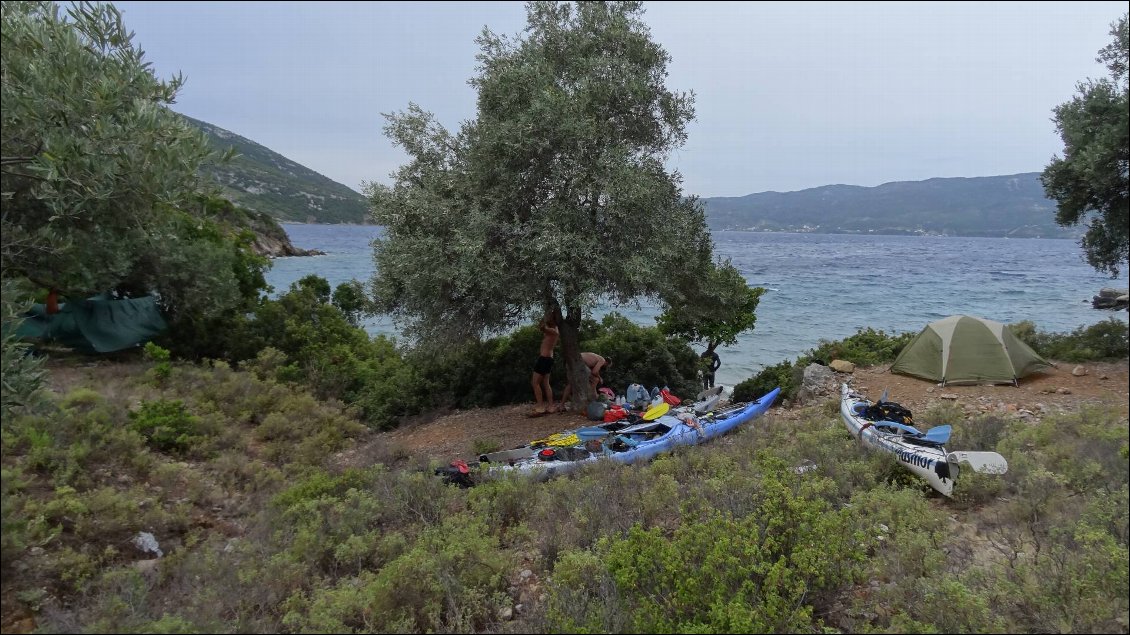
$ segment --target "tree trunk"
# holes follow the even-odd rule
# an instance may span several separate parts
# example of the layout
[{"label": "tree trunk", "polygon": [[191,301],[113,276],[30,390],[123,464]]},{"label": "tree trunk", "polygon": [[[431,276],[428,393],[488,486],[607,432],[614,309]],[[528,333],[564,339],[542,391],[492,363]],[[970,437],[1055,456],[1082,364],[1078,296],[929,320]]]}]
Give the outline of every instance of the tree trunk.
[{"label": "tree trunk", "polygon": [[581,352],[579,344],[580,311],[570,306],[567,316],[563,317],[559,308],[557,314],[562,352],[562,356],[565,362],[567,380],[572,384],[573,388],[571,402],[578,411],[583,409],[596,397],[589,380],[591,372],[581,358]]}]

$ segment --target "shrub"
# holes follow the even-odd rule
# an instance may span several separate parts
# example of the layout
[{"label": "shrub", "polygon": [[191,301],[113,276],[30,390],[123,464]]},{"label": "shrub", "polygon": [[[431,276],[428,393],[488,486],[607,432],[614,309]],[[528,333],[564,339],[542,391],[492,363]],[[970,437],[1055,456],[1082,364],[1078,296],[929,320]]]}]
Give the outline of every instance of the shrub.
[{"label": "shrub", "polygon": [[174,453],[186,453],[196,444],[203,440],[204,436],[200,433],[199,418],[192,415],[187,411],[183,402],[179,400],[172,401],[158,400],[142,403],[139,410],[130,412],[129,416],[132,421],[131,428],[144,436],[152,447],[162,451]]},{"label": "shrub", "polygon": [[751,401],[776,387],[781,386],[781,400],[794,398],[802,385],[804,368],[815,361],[826,363],[838,358],[862,366],[871,366],[893,361],[901,351],[914,337],[912,333],[891,334],[866,328],[843,340],[834,342],[822,340],[816,348],[810,350],[793,362],[786,360],[764,369],[755,376],[740,383],[734,388],[733,401]]},{"label": "shrub", "polygon": [[1130,355],[1130,330],[1126,322],[1113,318],[1085,327],[1080,327],[1069,333],[1050,333],[1039,331],[1034,323],[1027,321],[1009,325],[1013,333],[1045,358],[1070,362],[1078,362],[1125,359]]},{"label": "shrub", "polygon": [[853,335],[836,342],[821,340],[817,347],[808,353],[808,357],[828,362],[838,359],[849,361],[860,366],[873,366],[893,361],[907,344],[916,336],[912,333],[890,334],[865,327]]},{"label": "shrub", "polygon": [[781,387],[781,397],[779,401],[795,396],[802,384],[803,378],[803,368],[799,363],[795,364],[786,360],[775,365],[766,368],[755,376],[740,383],[735,386],[731,397],[734,402],[744,402],[753,401],[777,387]]},{"label": "shrub", "polygon": [[834,510],[804,487],[795,490],[782,462],[761,456],[762,487],[754,510],[741,518],[711,511],[704,518],[686,514],[672,534],[635,525],[625,536],[608,536],[596,547],[596,558],[574,551],[563,556],[551,586],[547,617],[551,631],[708,632],[781,632],[819,628],[809,598],[854,579],[863,556],[861,544],[852,530],[854,511]]}]

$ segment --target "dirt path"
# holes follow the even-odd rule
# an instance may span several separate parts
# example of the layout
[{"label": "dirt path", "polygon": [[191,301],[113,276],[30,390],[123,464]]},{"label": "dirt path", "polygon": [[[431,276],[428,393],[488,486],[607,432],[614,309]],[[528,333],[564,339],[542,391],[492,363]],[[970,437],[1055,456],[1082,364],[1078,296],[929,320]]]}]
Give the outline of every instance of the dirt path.
[{"label": "dirt path", "polygon": [[[1130,363],[1122,362],[1081,364],[1087,374],[1078,376],[1071,374],[1078,364],[1059,363],[1058,368],[1026,378],[1019,386],[939,386],[932,382],[887,372],[888,365],[858,369],[850,376],[853,387],[874,400],[888,390],[888,398],[918,412],[945,401],[957,402],[969,416],[994,411],[1037,419],[1053,412],[1075,409],[1084,404],[1108,404],[1120,407],[1124,417],[1130,408]],[[565,412],[532,419],[525,416],[533,408],[531,403],[494,408],[459,411],[425,423],[409,425],[375,436],[366,446],[384,446],[381,452],[408,457],[417,461],[436,460],[445,463],[455,458],[473,459],[480,451],[513,448],[553,433],[590,425],[583,413]],[[362,457],[372,457],[375,450],[371,447],[359,449],[344,461],[349,464],[362,463]],[[797,409],[778,409],[772,413],[787,417]],[[838,385],[830,388],[828,398],[838,398]]]}]

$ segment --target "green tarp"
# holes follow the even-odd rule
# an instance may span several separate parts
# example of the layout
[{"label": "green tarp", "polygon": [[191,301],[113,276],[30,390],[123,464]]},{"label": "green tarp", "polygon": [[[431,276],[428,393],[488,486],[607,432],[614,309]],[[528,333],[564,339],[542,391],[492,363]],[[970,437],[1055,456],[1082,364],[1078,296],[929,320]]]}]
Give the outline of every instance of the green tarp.
[{"label": "green tarp", "polygon": [[60,344],[84,352],[104,353],[117,351],[140,345],[161,333],[167,326],[152,296],[133,299],[111,299],[104,294],[81,301],[62,304],[58,313],[48,315],[46,305],[40,304],[34,305],[17,329],[17,335],[22,338],[43,340]]},{"label": "green tarp", "polygon": [[947,383],[1016,383],[1018,379],[1043,369],[1052,366],[1028,346],[1015,337],[1005,324],[970,316],[952,316],[931,323],[900,353],[890,368],[891,372]]}]

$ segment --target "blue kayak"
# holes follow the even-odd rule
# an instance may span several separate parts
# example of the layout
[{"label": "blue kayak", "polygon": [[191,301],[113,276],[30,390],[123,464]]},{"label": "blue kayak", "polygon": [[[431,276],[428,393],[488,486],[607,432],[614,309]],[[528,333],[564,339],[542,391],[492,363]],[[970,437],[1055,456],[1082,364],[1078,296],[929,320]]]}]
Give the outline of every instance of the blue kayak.
[{"label": "blue kayak", "polygon": [[673,409],[654,420],[627,424],[620,422],[584,428],[574,431],[580,443],[566,447],[527,447],[480,457],[481,465],[489,474],[498,475],[512,472],[551,475],[568,472],[583,465],[606,459],[626,464],[649,460],[662,453],[671,451],[678,446],[695,445],[725,434],[765,413],[779,396],[780,389],[776,388],[756,401],[732,406],[725,409],[704,414],[696,413],[693,403]]}]

